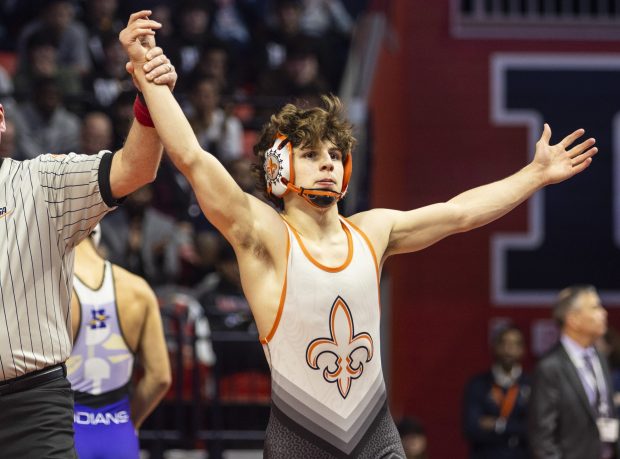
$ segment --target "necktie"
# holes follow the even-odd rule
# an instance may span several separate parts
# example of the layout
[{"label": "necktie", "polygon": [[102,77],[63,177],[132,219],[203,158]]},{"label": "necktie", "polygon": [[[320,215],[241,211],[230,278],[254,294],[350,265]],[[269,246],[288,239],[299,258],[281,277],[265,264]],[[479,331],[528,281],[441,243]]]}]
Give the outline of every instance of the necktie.
[{"label": "necktie", "polygon": [[594,385],[593,389],[595,394],[594,409],[598,416],[600,407],[601,396],[597,382],[596,374],[594,368],[592,361],[592,357],[590,353],[586,352],[583,356],[586,370],[591,377],[591,381],[593,381]]}]

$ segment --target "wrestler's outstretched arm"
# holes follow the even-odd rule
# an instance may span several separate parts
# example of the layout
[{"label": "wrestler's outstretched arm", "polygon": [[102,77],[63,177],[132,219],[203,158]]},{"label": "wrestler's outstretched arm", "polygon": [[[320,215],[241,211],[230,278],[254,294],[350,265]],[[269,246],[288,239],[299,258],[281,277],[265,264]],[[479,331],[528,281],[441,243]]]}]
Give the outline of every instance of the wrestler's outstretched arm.
[{"label": "wrestler's outstretched arm", "polygon": [[573,145],[586,132],[582,129],[578,129],[555,145],[550,145],[551,131],[549,125],[545,124],[541,137],[536,144],[535,156],[532,162],[516,173],[502,180],[469,190],[444,203],[440,203],[405,212],[385,209],[377,209],[355,215],[350,219],[367,232],[373,243],[379,259],[383,260],[390,255],[420,250],[452,234],[463,232],[485,225],[503,216],[544,186],[560,182],[570,178],[586,169],[592,163],[592,156],[597,153],[594,139],[590,138],[580,143]]}]

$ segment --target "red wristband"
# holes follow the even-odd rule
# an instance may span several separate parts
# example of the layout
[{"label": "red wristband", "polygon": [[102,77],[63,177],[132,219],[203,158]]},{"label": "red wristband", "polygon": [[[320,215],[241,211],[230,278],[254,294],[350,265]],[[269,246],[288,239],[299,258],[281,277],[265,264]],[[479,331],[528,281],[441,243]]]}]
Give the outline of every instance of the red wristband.
[{"label": "red wristband", "polygon": [[150,115],[148,108],[145,103],[140,100],[139,96],[136,96],[134,103],[133,109],[134,111],[134,115],[137,121],[144,126],[151,127],[155,127]]}]

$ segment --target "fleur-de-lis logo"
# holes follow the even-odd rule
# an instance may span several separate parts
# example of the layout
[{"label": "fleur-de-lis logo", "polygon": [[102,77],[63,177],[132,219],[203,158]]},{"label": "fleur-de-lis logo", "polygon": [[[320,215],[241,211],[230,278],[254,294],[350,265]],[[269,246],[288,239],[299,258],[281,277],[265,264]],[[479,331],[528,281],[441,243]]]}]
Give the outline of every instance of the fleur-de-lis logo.
[{"label": "fleur-de-lis logo", "polygon": [[307,363],[312,369],[319,370],[319,357],[327,355],[328,359],[323,358],[323,376],[325,380],[331,383],[335,382],[342,397],[346,398],[349,393],[353,379],[359,378],[363,372],[365,362],[369,362],[373,358],[374,347],[372,337],[366,332],[355,334],[352,314],[346,302],[338,295],[332,306],[329,319],[330,337],[314,339],[308,346],[306,356]]},{"label": "fleur-de-lis logo", "polygon": [[273,149],[271,149],[266,152],[264,164],[264,169],[266,176],[267,180],[272,183],[277,181],[281,176],[281,169],[282,159],[279,157],[278,152]]},{"label": "fleur-de-lis logo", "polygon": [[269,176],[274,176],[279,166],[276,161],[274,161],[273,157],[269,157],[269,158],[266,165],[266,169]]}]

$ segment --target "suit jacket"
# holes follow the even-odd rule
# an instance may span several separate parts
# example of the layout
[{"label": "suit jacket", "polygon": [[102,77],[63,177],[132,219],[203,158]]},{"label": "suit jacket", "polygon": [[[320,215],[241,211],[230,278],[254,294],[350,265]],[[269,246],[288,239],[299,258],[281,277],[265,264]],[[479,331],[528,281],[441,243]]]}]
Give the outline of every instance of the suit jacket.
[{"label": "suit jacket", "polygon": [[[576,368],[562,344],[558,343],[556,347],[539,362],[534,375],[528,417],[528,432],[533,459],[599,459],[601,455],[601,444],[594,411],[590,404]],[[599,358],[608,389],[608,404],[611,408],[613,416],[616,416],[612,398],[613,388],[606,359],[599,354]],[[616,457],[620,457],[617,444],[615,444]]]}]

